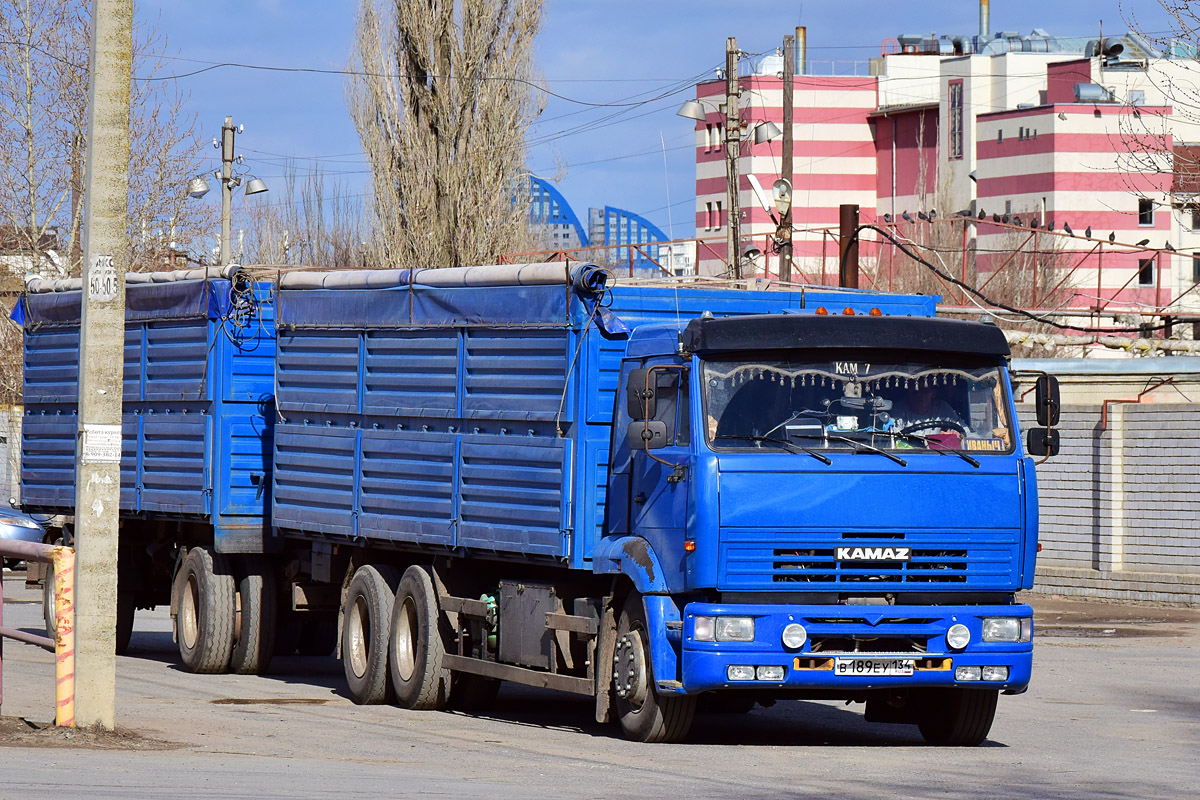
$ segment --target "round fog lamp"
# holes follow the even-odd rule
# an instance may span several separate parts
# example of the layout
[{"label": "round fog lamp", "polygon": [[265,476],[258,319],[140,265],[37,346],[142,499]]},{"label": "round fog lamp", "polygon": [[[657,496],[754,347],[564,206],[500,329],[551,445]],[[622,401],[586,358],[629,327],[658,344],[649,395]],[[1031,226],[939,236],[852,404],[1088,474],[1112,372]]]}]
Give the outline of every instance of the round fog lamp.
[{"label": "round fog lamp", "polygon": [[807,633],[805,628],[801,625],[797,623],[790,623],[782,630],[782,642],[784,646],[790,649],[798,649],[803,646],[807,638]]},{"label": "round fog lamp", "polygon": [[958,623],[951,626],[946,633],[946,643],[951,649],[960,650],[966,647],[970,640],[970,631],[965,625]]}]

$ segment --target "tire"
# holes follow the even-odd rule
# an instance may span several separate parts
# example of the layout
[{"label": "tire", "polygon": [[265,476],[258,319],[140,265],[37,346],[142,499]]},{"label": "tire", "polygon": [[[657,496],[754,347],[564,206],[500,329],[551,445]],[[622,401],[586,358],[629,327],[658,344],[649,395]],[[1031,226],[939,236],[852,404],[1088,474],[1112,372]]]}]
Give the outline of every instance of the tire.
[{"label": "tire", "polygon": [[175,622],[176,636],[182,661],[189,672],[211,674],[224,672],[228,669],[233,643],[234,603],[234,582],[226,557],[207,548],[196,547],[188,551],[177,576],[178,611]]},{"label": "tire", "polygon": [[453,709],[464,711],[482,711],[491,707],[494,703],[502,682],[498,679],[467,673],[457,673],[453,673],[448,706]]},{"label": "tire", "polygon": [[274,654],[278,620],[276,575],[262,559],[243,557],[238,562],[235,602],[234,642],[230,663],[230,671],[237,674],[265,674]]},{"label": "tire", "polygon": [[395,571],[387,567],[364,565],[356,570],[348,587],[342,611],[342,662],[350,694],[355,703],[363,705],[383,704],[389,700],[388,662],[388,644],[394,600]]},{"label": "tire", "polygon": [[447,706],[451,692],[451,674],[443,665],[445,645],[440,626],[440,616],[437,596],[430,574],[423,568],[415,565],[408,568],[401,579],[396,597],[388,649],[391,678],[397,701],[402,707],[415,710],[443,709]]},{"label": "tire", "polygon": [[977,746],[986,739],[994,718],[999,692],[995,690],[969,689],[938,689],[928,691],[921,699],[918,714],[918,728],[928,744],[943,746]]},{"label": "tire", "polygon": [[661,695],[656,691],[647,636],[647,628],[641,595],[635,592],[626,599],[618,624],[613,669],[613,687],[617,716],[625,736],[634,741],[653,743],[677,742],[683,740],[689,732],[695,716],[697,697],[689,695]]}]

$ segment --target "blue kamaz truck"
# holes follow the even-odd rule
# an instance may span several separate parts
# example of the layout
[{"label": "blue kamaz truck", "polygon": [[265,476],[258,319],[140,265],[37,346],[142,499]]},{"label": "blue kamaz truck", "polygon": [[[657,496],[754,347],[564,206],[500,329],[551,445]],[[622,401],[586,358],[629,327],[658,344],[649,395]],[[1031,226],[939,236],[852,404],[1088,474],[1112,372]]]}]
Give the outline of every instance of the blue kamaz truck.
[{"label": "blue kamaz truck", "polygon": [[[932,744],[978,744],[988,734],[999,695],[1023,692],[1031,679],[1032,613],[1014,594],[1032,585],[1038,536],[1033,455],[1052,450],[1053,430],[1034,429],[1027,449],[1017,431],[1005,338],[994,325],[934,318],[934,298],[817,288],[790,291],[618,286],[599,268],[558,263],[445,269],[289,273],[246,313],[274,320],[271,424],[263,426],[263,457],[239,477],[221,472],[216,438],[205,440],[216,482],[255,491],[263,521],[255,548],[218,530],[218,518],[194,513],[183,536],[160,514],[131,511],[127,524],[165,572],[184,663],[196,670],[249,669],[237,648],[260,653],[249,667],[263,671],[287,621],[306,630],[334,630],[350,693],[360,703],[394,702],[412,709],[481,707],[507,680],[595,697],[596,719],[617,721],[628,737],[646,742],[685,738],[697,709],[744,710],[790,697],[863,701],[868,720],[916,724]],[[27,464],[38,448],[25,439]]]}]

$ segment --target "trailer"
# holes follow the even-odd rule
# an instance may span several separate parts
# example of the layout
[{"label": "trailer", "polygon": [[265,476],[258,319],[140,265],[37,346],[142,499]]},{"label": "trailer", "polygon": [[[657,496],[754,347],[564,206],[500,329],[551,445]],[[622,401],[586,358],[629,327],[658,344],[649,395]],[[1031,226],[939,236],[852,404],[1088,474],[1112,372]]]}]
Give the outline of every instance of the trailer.
[{"label": "trailer", "polygon": [[[334,625],[349,692],[358,704],[393,702],[410,709],[483,707],[505,680],[593,697],[596,720],[615,721],[635,741],[684,739],[699,708],[746,709],[792,697],[865,702],[868,720],[914,724],[934,744],[977,744],[988,735],[999,695],[1025,691],[1032,664],[1032,612],[1015,594],[1032,585],[1037,539],[1036,487],[1031,456],[1053,452],[1056,400],[1050,380],[1039,388],[1039,427],[1022,443],[1009,384],[1007,343],[994,325],[934,318],[936,298],[814,287],[790,291],[610,285],[611,276],[592,265],[553,263],[430,270],[300,271],[282,275],[272,297],[255,291],[257,315],[274,319],[273,407],[261,419],[260,507],[261,533],[236,561],[211,507],[189,517],[203,533],[173,539],[171,599],[184,664],[197,671],[246,670],[232,655],[249,618],[252,639],[269,642],[285,618]],[[145,484],[156,468],[143,457],[153,440],[137,438],[128,451]],[[161,513],[130,506],[129,522],[163,524]],[[218,464],[220,443],[210,437],[204,451]],[[221,425],[225,408],[213,405],[211,425]]]},{"label": "trailer", "polygon": [[[181,573],[189,548],[215,566],[214,580],[230,595],[229,607],[242,606],[242,596],[262,592],[262,554],[271,548],[268,518],[271,432],[274,421],[274,303],[270,284],[249,282],[237,269],[217,268],[128,275],[124,356],[118,590],[117,652],[127,647],[136,608],[149,608],[185,597],[187,630],[180,642],[184,664],[197,671],[217,671],[213,658],[203,661],[196,639],[204,635],[194,575],[177,588],[174,579]],[[24,371],[20,493],[24,509],[41,514],[70,516],[74,513],[81,281],[31,280],[12,316],[24,329]],[[223,657],[215,659],[241,673],[265,670],[272,649],[251,636],[254,620],[245,620],[237,636],[231,611],[228,622],[212,620]],[[51,535],[71,541],[70,523]]]}]

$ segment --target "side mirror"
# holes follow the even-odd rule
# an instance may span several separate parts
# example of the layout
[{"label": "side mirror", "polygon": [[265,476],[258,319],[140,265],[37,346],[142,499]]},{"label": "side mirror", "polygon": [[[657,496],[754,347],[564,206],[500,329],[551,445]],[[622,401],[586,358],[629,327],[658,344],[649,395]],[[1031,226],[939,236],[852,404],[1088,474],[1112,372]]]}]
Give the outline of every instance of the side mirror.
[{"label": "side mirror", "polygon": [[1057,378],[1043,374],[1037,379],[1035,397],[1036,417],[1039,425],[1053,428],[1059,424],[1060,412],[1060,399],[1059,384]]},{"label": "side mirror", "polygon": [[1033,428],[1028,430],[1026,448],[1029,455],[1040,457],[1051,457],[1057,455],[1060,447],[1059,432],[1051,428]]},{"label": "side mirror", "polygon": [[18,507],[17,501],[14,497],[10,497],[8,503],[13,509],[17,509]]},{"label": "side mirror", "polygon": [[627,429],[626,438],[631,451],[660,449],[667,446],[667,426],[665,422],[656,420],[632,422]]},{"label": "side mirror", "polygon": [[655,386],[651,384],[647,389],[647,383],[649,370],[641,367],[630,372],[626,389],[627,401],[627,412],[632,420],[644,420],[654,417],[656,412]]}]

